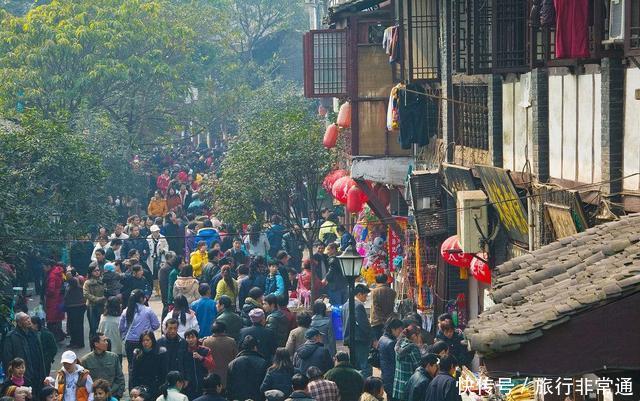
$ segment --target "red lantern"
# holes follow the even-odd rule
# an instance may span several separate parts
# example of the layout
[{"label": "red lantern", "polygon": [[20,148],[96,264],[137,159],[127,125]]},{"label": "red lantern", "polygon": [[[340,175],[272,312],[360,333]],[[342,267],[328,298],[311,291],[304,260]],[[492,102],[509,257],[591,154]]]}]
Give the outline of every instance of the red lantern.
[{"label": "red lantern", "polygon": [[366,196],[362,190],[356,185],[354,185],[348,190],[347,195],[346,208],[349,213],[357,213],[361,211],[364,205],[364,199],[366,199]]},{"label": "red lantern", "polygon": [[[491,272],[487,263],[477,257],[474,257],[471,262],[469,268],[474,278],[480,282],[485,283],[491,285]],[[486,260],[486,254],[478,254],[482,259]]]},{"label": "red lantern", "polygon": [[388,207],[390,203],[390,191],[386,186],[386,185],[382,184],[378,185],[375,191],[376,195],[385,207]]},{"label": "red lantern", "polygon": [[330,149],[336,146],[338,135],[338,127],[336,124],[332,124],[328,126],[327,126],[323,140],[323,144],[325,148]]},{"label": "red lantern", "polygon": [[449,264],[457,267],[468,268],[471,262],[475,255],[471,253],[466,253],[462,252],[458,237],[455,235],[450,237],[443,242],[441,246],[441,255],[445,261]]},{"label": "red lantern", "polygon": [[351,127],[351,107],[350,102],[344,102],[340,107],[337,119],[337,125],[343,128],[347,128],[347,129]]},{"label": "red lantern", "polygon": [[331,193],[332,191],[333,184],[340,178],[348,175],[348,172],[344,170],[339,169],[329,172],[327,175],[324,179],[322,185],[326,192]]},{"label": "red lantern", "polygon": [[322,117],[325,117],[328,111],[327,110],[323,105],[319,105],[318,110],[318,115]]},{"label": "red lantern", "polygon": [[332,187],[332,193],[333,197],[343,204],[347,202],[347,194],[350,188],[356,184],[350,177],[346,176],[342,177],[335,181],[334,185]]}]

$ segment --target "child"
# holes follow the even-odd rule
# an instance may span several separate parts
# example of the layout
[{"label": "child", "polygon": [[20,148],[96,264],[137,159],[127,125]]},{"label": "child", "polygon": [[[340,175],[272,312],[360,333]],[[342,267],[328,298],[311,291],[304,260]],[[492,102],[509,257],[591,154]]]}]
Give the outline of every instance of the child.
[{"label": "child", "polygon": [[110,385],[108,381],[103,379],[97,379],[93,384],[92,390],[93,388],[94,401],[117,401],[116,397],[112,397]]},{"label": "child", "polygon": [[32,385],[25,378],[24,376],[26,369],[25,361],[21,358],[13,358],[8,365],[7,370],[6,379],[2,387],[1,394],[3,396],[9,395],[7,393],[10,387],[29,387]]},{"label": "child", "polygon": [[176,371],[172,371],[167,374],[166,378],[166,382],[161,386],[162,395],[159,396],[156,401],[189,401],[188,397],[180,392],[184,388],[186,383],[184,378],[180,372]]}]

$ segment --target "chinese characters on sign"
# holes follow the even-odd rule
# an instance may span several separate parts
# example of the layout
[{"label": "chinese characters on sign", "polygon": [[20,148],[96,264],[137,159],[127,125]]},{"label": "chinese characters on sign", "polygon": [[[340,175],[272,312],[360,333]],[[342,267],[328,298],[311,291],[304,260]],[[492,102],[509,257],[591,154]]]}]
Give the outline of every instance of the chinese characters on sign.
[{"label": "chinese characters on sign", "polygon": [[[527,378],[523,381],[515,381],[510,378],[500,378],[496,380],[486,377],[482,377],[471,380],[466,376],[462,376],[458,382],[459,392],[461,394],[472,392],[486,394],[514,392],[517,394],[520,392],[525,393],[534,386],[536,394],[543,395],[563,395],[567,396],[575,394],[582,396],[586,396],[594,393],[599,394],[603,394],[610,391],[615,395],[622,396],[633,396],[633,383],[631,378],[616,378],[614,379],[605,377],[596,379],[588,378],[544,378],[534,379],[533,383]],[[533,399],[534,394],[530,394],[531,398]]]}]

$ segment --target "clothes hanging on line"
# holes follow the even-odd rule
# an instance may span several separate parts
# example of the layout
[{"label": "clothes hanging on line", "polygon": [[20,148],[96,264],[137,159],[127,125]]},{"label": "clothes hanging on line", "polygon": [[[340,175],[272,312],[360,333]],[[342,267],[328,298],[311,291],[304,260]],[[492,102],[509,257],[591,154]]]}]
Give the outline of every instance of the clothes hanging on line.
[{"label": "clothes hanging on line", "polygon": [[555,44],[556,58],[588,58],[590,54],[588,39],[589,31],[589,0],[554,0],[556,16],[556,40]]},{"label": "clothes hanging on line", "polygon": [[383,40],[382,45],[384,49],[386,54],[389,55],[389,63],[399,62],[401,53],[400,50],[400,30],[398,25],[386,28],[383,35]]},{"label": "clothes hanging on line", "polygon": [[437,130],[438,126],[437,121],[438,108],[435,99],[426,95],[425,89],[419,84],[412,83],[398,90],[399,95],[398,108],[400,135],[400,144],[403,149],[410,149],[414,143],[420,146],[425,146],[429,143],[429,138],[437,134]]},{"label": "clothes hanging on line", "polygon": [[391,89],[387,110],[386,126],[388,131],[397,131],[399,128],[398,100],[399,98],[398,91],[406,86],[402,84],[398,84]]}]

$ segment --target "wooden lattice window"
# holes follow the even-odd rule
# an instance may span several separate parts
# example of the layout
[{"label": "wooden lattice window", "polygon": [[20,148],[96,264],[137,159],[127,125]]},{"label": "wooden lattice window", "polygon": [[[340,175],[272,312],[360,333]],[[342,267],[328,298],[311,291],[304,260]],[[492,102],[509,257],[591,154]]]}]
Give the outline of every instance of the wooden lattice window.
[{"label": "wooden lattice window", "polygon": [[480,149],[484,150],[488,150],[488,116],[487,112],[488,100],[488,89],[487,85],[481,84],[460,84],[454,86],[454,96],[457,101],[454,108],[454,127],[456,143],[458,145]]},{"label": "wooden lattice window", "polygon": [[471,74],[477,74],[490,72],[492,60],[492,37],[491,28],[493,15],[492,13],[492,0],[451,0],[452,12],[452,49],[453,53],[452,66],[455,71]]},{"label": "wooden lattice window", "polygon": [[527,41],[528,21],[528,15],[529,11],[528,2],[523,0],[516,1],[510,0],[493,0],[493,51],[493,70],[496,72],[513,72],[526,71],[528,68],[528,45]]},{"label": "wooden lattice window", "polygon": [[440,76],[439,59],[439,9],[437,0],[407,0],[407,22],[406,27],[407,43],[411,44],[407,51],[408,61],[409,75],[413,81],[420,80],[438,80]]},{"label": "wooden lattice window", "polygon": [[347,31],[343,29],[329,29],[325,30],[315,30],[305,33],[303,41],[304,67],[304,88],[305,96],[310,98],[325,97],[341,97],[347,95],[348,50]]}]

